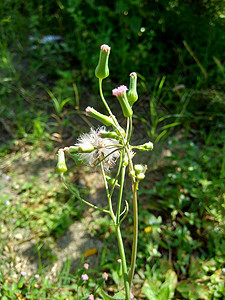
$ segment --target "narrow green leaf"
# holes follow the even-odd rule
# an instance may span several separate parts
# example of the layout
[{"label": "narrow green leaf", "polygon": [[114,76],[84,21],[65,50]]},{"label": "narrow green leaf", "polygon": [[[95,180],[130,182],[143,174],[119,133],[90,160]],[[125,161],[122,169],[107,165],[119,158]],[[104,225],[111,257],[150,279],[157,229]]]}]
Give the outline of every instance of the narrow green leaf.
[{"label": "narrow green leaf", "polygon": [[164,130],[164,131],[160,133],[157,137],[155,141],[155,143],[158,143],[161,138],[167,133],[167,130]]},{"label": "narrow green leaf", "polygon": [[181,124],[181,122],[176,122],[169,124],[162,127],[161,126],[161,130],[162,130],[173,127],[177,126]]}]

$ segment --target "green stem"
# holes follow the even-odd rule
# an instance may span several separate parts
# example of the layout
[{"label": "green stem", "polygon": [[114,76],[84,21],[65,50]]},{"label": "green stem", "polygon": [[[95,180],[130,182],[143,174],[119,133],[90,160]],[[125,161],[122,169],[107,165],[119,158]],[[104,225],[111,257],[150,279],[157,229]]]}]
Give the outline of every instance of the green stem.
[{"label": "green stem", "polygon": [[129,283],[130,287],[133,279],[135,269],[137,252],[138,231],[138,209],[137,196],[138,182],[134,182],[132,183],[133,201],[133,219],[134,217],[133,224],[134,222],[133,229],[133,238],[132,253],[130,270],[129,275]]},{"label": "green stem", "polygon": [[116,222],[117,226],[118,225],[120,221],[120,217],[121,205],[123,192],[124,182],[125,174],[126,166],[123,165],[121,171],[121,175],[120,188],[118,200],[117,207]]},{"label": "green stem", "polygon": [[112,118],[114,117],[111,110],[106,101],[103,94],[102,87],[102,79],[99,79],[99,89],[101,98],[109,114]]},{"label": "green stem", "polygon": [[127,117],[127,122],[126,135],[125,139],[126,143],[129,143],[128,137],[129,133],[130,121],[129,117],[128,119]]},{"label": "green stem", "polygon": [[61,175],[62,180],[67,189],[79,200],[91,207],[102,212],[104,212],[110,214],[110,211],[100,208],[90,203],[82,198],[76,193],[75,193],[66,181],[63,175]]},{"label": "green stem", "polygon": [[114,222],[115,222],[116,216],[115,218],[115,214],[114,214],[112,205],[111,196],[109,192],[108,184],[105,173],[104,168],[102,162],[100,164],[103,177],[105,187],[108,201],[110,215]]},{"label": "green stem", "polygon": [[121,131],[121,127],[118,122],[114,115],[113,115],[111,110],[106,101],[103,94],[102,87],[102,79],[99,79],[99,90],[101,98],[106,108],[114,123],[114,126],[118,131],[119,132],[123,142],[123,145],[125,145],[125,142],[124,137]]},{"label": "green stem", "polygon": [[120,173],[122,165],[122,159],[123,153],[121,150],[119,165],[116,176],[115,177],[115,181],[112,187],[110,193],[111,198],[113,193],[113,192],[116,185],[116,183]]},{"label": "green stem", "polygon": [[132,117],[133,116],[129,117],[129,130],[127,139],[127,143],[131,142],[130,141],[131,136],[132,132]]},{"label": "green stem", "polygon": [[128,279],[127,267],[125,254],[123,242],[121,234],[120,227],[118,226],[116,226],[116,231],[118,243],[120,255],[120,257],[122,261],[122,268],[124,283],[125,290],[126,300],[130,300],[130,287]]}]

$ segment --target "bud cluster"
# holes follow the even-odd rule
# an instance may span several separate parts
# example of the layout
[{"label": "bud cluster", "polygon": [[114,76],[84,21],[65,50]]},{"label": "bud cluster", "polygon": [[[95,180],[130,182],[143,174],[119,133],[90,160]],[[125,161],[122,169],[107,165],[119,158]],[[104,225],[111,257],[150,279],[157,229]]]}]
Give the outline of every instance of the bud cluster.
[{"label": "bud cluster", "polygon": [[140,164],[138,164],[134,166],[134,169],[137,180],[143,180],[145,177],[145,173],[147,169],[147,168],[146,164],[145,166]]}]

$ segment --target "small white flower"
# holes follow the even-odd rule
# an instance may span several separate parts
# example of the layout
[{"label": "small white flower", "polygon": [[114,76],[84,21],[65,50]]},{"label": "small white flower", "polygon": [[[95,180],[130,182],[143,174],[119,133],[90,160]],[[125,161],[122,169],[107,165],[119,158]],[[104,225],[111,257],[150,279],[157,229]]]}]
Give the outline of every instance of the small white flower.
[{"label": "small white flower", "polygon": [[181,200],[184,200],[185,199],[185,195],[181,194],[180,197]]},{"label": "small white flower", "polygon": [[96,130],[95,131],[92,127],[89,133],[85,133],[81,135],[78,139],[78,143],[74,145],[78,147],[82,147],[84,146],[88,148],[88,147],[92,146],[96,149],[95,150],[89,153],[80,153],[80,156],[81,160],[93,167],[95,166],[101,161],[103,162],[103,166],[106,171],[109,171],[109,168],[112,168],[116,161],[119,157],[120,155],[120,151],[116,146],[119,142],[116,140],[108,138],[101,138],[100,136],[100,132],[106,132],[105,127],[101,127]]}]

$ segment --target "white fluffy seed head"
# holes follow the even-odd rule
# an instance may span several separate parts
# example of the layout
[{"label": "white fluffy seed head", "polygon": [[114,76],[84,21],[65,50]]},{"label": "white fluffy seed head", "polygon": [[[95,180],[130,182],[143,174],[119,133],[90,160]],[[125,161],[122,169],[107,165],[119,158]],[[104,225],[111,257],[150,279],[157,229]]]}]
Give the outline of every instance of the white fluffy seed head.
[{"label": "white fluffy seed head", "polygon": [[101,161],[103,162],[103,166],[105,170],[105,171],[109,171],[109,169],[113,167],[116,161],[119,158],[120,154],[120,150],[115,146],[118,145],[118,141],[113,139],[107,138],[101,138],[99,133],[102,132],[106,132],[105,127],[101,127],[95,130],[91,128],[89,133],[85,133],[81,135],[78,139],[78,142],[74,145],[78,147],[83,146],[94,146],[95,150],[90,153],[80,153],[80,159],[87,164],[88,164],[93,167],[97,165]]}]

